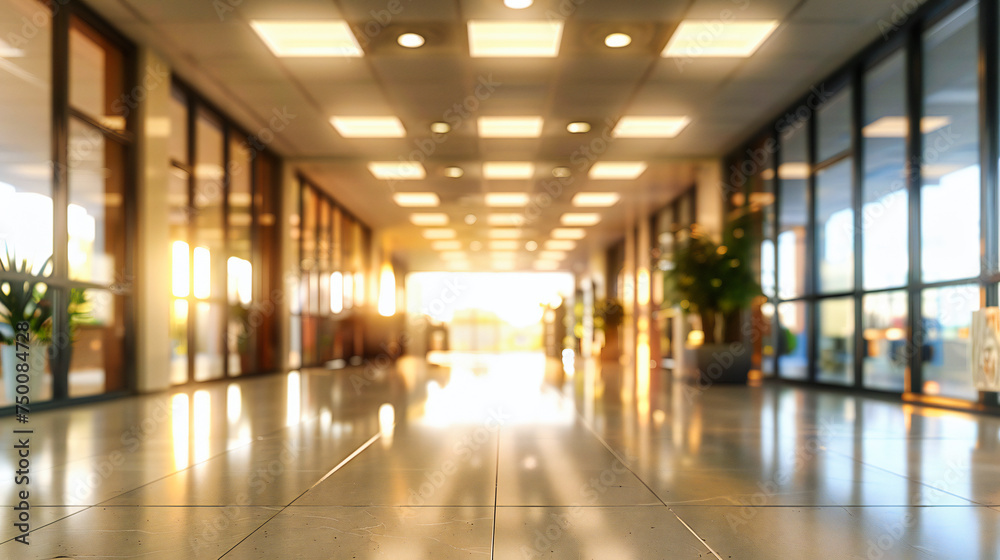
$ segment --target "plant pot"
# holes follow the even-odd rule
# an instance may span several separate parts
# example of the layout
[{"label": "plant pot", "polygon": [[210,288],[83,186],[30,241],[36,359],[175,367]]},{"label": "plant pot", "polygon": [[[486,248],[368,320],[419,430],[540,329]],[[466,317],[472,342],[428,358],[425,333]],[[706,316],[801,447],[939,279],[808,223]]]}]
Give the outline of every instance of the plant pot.
[{"label": "plant pot", "polygon": [[[41,390],[43,385],[49,345],[41,343],[30,343],[28,346],[29,380],[27,384],[31,400],[41,399]],[[13,403],[17,394],[17,364],[22,363],[17,356],[17,345],[1,345],[0,350],[0,374],[3,378],[4,396],[4,402],[8,404]]]},{"label": "plant pot", "polygon": [[707,344],[685,349],[686,374],[685,379],[704,387],[716,384],[746,384],[751,366],[751,351],[747,344],[740,342],[726,343]]}]

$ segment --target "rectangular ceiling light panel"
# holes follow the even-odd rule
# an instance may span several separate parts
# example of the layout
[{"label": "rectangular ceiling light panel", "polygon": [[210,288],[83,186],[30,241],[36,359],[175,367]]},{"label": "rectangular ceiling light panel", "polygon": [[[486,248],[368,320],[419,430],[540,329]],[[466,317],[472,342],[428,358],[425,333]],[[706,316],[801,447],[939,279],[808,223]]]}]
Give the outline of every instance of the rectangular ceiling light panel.
[{"label": "rectangular ceiling light panel", "polygon": [[690,122],[690,118],[683,116],[652,117],[626,116],[619,120],[612,132],[613,137],[624,138],[675,138]]},{"label": "rectangular ceiling light panel", "polygon": [[542,117],[479,117],[478,122],[479,137],[486,138],[537,138],[541,136],[543,124]]},{"label": "rectangular ceiling light panel", "polygon": [[554,57],[558,56],[564,22],[558,20],[546,21],[488,21],[474,20],[468,22],[468,30],[470,55],[477,58],[488,57]]},{"label": "rectangular ceiling light panel", "polygon": [[270,21],[254,20],[250,22],[252,28],[273,53],[279,57],[361,57],[363,53],[347,22],[338,20],[318,21]]},{"label": "rectangular ceiling light panel", "polygon": [[401,138],[406,136],[406,132],[400,120],[394,116],[360,117],[335,116],[330,119],[331,123],[341,136],[345,138]]},{"label": "rectangular ceiling light panel", "polygon": [[661,54],[662,57],[685,58],[710,57],[723,58],[743,58],[751,56],[779,25],[777,20],[736,21],[704,20],[684,20],[676,29]]}]

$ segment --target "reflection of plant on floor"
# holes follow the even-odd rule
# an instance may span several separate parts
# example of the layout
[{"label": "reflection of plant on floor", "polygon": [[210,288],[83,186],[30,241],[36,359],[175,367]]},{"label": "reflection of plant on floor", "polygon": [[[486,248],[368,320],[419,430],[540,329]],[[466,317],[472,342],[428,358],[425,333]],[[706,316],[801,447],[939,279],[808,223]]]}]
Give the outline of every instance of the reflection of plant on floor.
[{"label": "reflection of plant on floor", "polygon": [[[0,258],[0,272],[21,276],[26,279],[11,279],[0,284],[0,318],[5,323],[12,326],[22,322],[27,322],[31,333],[36,340],[45,341],[50,339],[51,332],[47,325],[51,325],[52,307],[44,282],[44,272],[50,265],[52,258],[47,258],[36,274],[32,272],[33,268],[26,258],[18,262],[15,252],[8,249],[5,260]],[[12,329],[0,329],[0,343],[13,344],[14,340]]]}]

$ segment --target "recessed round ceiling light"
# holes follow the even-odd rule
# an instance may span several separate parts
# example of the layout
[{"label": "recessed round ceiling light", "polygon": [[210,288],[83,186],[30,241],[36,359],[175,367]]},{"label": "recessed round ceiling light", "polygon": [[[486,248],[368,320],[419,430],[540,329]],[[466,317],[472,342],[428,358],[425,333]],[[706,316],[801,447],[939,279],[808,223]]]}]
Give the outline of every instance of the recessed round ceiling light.
[{"label": "recessed round ceiling light", "polygon": [[398,44],[406,48],[418,48],[424,45],[425,41],[424,37],[415,33],[402,33],[397,39]]},{"label": "recessed round ceiling light", "polygon": [[533,4],[533,0],[504,0],[504,4],[508,7],[514,9],[523,9],[528,7]]},{"label": "recessed round ceiling light", "polygon": [[572,122],[567,125],[567,131],[574,134],[585,133],[591,131],[591,125],[586,122]]},{"label": "recessed round ceiling light", "polygon": [[572,171],[567,167],[557,167],[552,170],[552,176],[559,178],[563,178],[570,177]]},{"label": "recessed round ceiling light", "polygon": [[527,241],[525,245],[525,249],[528,251],[535,251],[538,247],[538,246],[537,242],[533,241]]},{"label": "recessed round ceiling light", "polygon": [[434,133],[440,134],[444,134],[450,132],[451,128],[450,123],[441,121],[431,123],[430,130]]},{"label": "recessed round ceiling light", "polygon": [[605,45],[611,48],[619,48],[624,47],[630,44],[632,40],[629,35],[622,33],[611,33],[605,37]]},{"label": "recessed round ceiling light", "polygon": [[469,214],[465,216],[464,220],[467,225],[472,225],[476,223],[477,221],[477,217],[473,214]]},{"label": "recessed round ceiling light", "polygon": [[449,166],[444,169],[444,176],[451,178],[459,178],[464,175],[464,171],[461,167],[453,166]]},{"label": "recessed round ceiling light", "polygon": [[469,246],[472,251],[478,251],[482,249],[482,243],[479,241],[472,241]]}]

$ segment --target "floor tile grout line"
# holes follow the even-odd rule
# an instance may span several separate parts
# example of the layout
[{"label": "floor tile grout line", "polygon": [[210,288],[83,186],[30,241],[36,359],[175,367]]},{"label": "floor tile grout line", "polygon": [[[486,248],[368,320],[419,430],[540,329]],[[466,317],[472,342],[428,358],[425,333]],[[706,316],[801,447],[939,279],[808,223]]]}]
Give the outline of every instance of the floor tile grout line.
[{"label": "floor tile grout line", "polygon": [[869,463],[863,460],[842,452],[824,447],[824,451],[844,457],[856,462],[862,465],[870,467],[919,485],[951,496],[970,503],[970,505],[988,506],[988,504],[984,504],[975,500],[961,496],[947,490],[941,489],[921,480],[915,480],[907,475],[902,475],[875,464]]},{"label": "floor tile grout line", "polygon": [[350,461],[378,440],[381,436],[381,431],[373,436],[348,456],[316,482],[297,496],[287,504],[280,508],[277,512],[248,534],[241,539],[218,558],[221,560],[228,555],[239,546],[280,514],[288,509],[292,504],[343,467]]},{"label": "floor tile grout line", "polygon": [[497,520],[498,502],[499,461],[499,456],[501,436],[500,432],[501,428],[498,428],[497,433],[496,455],[495,468],[495,489],[493,509],[493,525],[491,537],[491,560],[493,560],[495,553],[495,540]]},{"label": "floor tile grout line", "polygon": [[656,493],[628,464],[621,455],[614,450],[586,421],[578,411],[576,415],[579,422],[613,455],[656,499],[660,501],[663,506],[700,542],[719,560],[722,560],[721,556],[709,545],[705,539],[701,538],[693,528],[689,525]]}]

